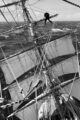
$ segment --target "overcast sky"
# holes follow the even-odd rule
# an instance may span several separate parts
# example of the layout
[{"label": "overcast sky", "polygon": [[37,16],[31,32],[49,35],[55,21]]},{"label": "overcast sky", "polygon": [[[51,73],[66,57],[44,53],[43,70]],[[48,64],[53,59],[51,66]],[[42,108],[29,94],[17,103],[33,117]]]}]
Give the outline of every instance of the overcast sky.
[{"label": "overcast sky", "polygon": [[[45,12],[49,12],[51,15],[57,13],[60,15],[53,20],[63,20],[61,21],[65,20],[69,20],[67,21],[72,20],[80,20],[80,8],[78,8],[67,3],[61,0],[38,0],[40,1],[36,0],[27,0],[30,2],[27,2],[31,5],[30,6],[27,4],[26,4],[29,8],[31,14],[34,20],[35,19],[39,19],[43,18],[44,11]],[[21,15],[19,7],[18,6],[15,11],[15,8],[16,7],[10,7],[9,10],[10,9],[15,17],[15,18],[19,19],[20,18],[21,20],[20,15]],[[10,18],[9,14],[7,10],[7,9],[2,9],[2,11],[6,14],[7,18],[7,19],[12,20],[12,18]],[[79,5],[80,5],[80,0],[68,0],[71,1]],[[7,3],[13,1],[17,1],[15,0],[3,0]],[[0,5],[4,4],[3,3],[2,0],[0,0]],[[19,12],[16,16],[16,11],[18,8]],[[4,20],[3,19],[0,14],[0,20]],[[18,18],[16,17],[17,15],[18,17]]]}]

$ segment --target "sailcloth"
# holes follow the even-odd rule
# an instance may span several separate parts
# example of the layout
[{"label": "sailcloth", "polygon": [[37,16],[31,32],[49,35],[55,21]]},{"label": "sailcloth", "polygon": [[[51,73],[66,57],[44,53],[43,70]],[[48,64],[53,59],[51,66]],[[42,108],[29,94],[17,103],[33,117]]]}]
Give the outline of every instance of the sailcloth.
[{"label": "sailcloth", "polygon": [[[42,76],[39,77],[39,76],[38,72],[35,76],[35,71],[36,71],[35,67],[39,65],[41,60],[37,49],[33,48],[33,49],[27,51],[20,54],[19,55],[8,58],[8,65],[6,61],[2,61],[1,64],[1,68],[3,71],[6,81],[7,84],[10,85],[9,88],[8,87],[11,97],[12,101],[19,101],[24,99],[19,91],[18,86],[15,80],[15,79],[16,78],[20,86],[23,90],[23,92],[25,95],[25,97],[28,93],[29,87],[31,83],[35,83],[41,79],[44,81]],[[46,65],[48,66],[47,67],[53,76],[53,78],[57,78],[65,74],[76,73],[78,72],[77,65],[77,56],[75,54],[76,51],[75,50],[72,40],[71,34],[68,34],[64,36],[55,40],[54,39],[42,45],[42,47],[45,57],[46,55],[46,60],[50,63]],[[23,120],[26,118],[28,120],[36,120],[37,113],[35,109],[35,104],[33,104],[33,105],[27,108],[24,108],[26,109],[21,111],[16,115]],[[18,107],[19,104],[13,106],[14,110]],[[18,79],[21,77],[19,76],[24,76],[23,79]],[[40,101],[38,104],[39,107],[42,102]],[[33,115],[34,113],[34,117],[32,117]],[[14,76],[15,75],[15,77],[14,79]],[[14,71],[12,72],[10,71]],[[27,73],[28,71],[28,75]]]}]

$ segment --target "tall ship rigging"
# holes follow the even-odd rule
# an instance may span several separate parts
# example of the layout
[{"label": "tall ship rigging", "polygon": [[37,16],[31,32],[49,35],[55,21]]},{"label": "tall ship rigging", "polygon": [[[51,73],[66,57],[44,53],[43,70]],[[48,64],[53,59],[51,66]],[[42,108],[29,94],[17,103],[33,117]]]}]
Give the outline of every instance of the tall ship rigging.
[{"label": "tall ship rigging", "polygon": [[[10,11],[9,7],[11,6],[18,5],[22,8],[23,12],[24,21],[24,25],[15,27],[14,29],[10,29],[7,31],[3,31],[0,35],[0,36],[3,40],[2,42],[1,40],[0,51],[1,55],[0,56],[0,119],[3,120],[58,120],[79,120],[80,118],[80,93],[79,95],[80,87],[80,81],[79,74],[80,76],[79,65],[79,48],[77,35],[77,31],[73,30],[67,30],[54,28],[54,27],[53,23],[46,23],[46,25],[41,25],[41,22],[44,22],[45,18],[39,21],[33,21],[28,9],[27,10],[26,4],[27,0],[21,0],[6,4],[4,0],[3,1],[4,5],[0,7],[0,12],[8,24],[8,21],[5,15],[2,10],[5,6],[15,21],[15,19]],[[58,16],[58,14],[54,15],[48,17],[51,18]],[[19,44],[19,40],[24,38],[25,41],[21,41]],[[15,42],[12,41],[13,37]]]}]

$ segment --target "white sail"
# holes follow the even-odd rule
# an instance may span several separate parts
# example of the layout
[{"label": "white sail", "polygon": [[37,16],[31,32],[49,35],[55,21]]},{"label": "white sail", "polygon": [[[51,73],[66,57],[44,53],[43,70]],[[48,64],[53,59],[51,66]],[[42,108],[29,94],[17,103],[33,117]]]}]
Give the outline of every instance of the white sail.
[{"label": "white sail", "polygon": [[[15,76],[15,78],[17,78],[21,75],[29,70],[39,64],[39,59],[37,59],[36,52],[34,49],[29,51],[28,51],[21,54],[8,59],[7,62],[8,60],[9,66],[6,61],[1,62],[1,67],[4,73],[7,85],[8,84],[10,84],[14,79],[14,77],[12,73],[13,72]],[[54,41],[47,43],[43,46],[45,53],[46,54],[48,59],[56,58],[56,57],[70,54],[75,53],[75,50],[73,45],[72,42],[71,36],[69,35],[70,36],[66,36]]]},{"label": "white sail", "polygon": [[[50,97],[47,97],[42,100],[38,101],[37,106],[37,110],[36,107],[36,103],[28,107],[27,107],[23,110],[17,113],[17,115],[21,120],[25,119],[24,120],[28,119],[26,120],[35,120],[33,119],[37,120],[38,118],[38,120],[44,116],[44,114],[46,118],[47,117],[47,113],[51,113],[49,114],[52,115],[56,108],[55,101],[54,97],[52,96],[48,96]],[[25,113],[27,114],[24,114]]]},{"label": "white sail", "polygon": [[[39,62],[37,59],[36,54],[34,50],[30,50],[32,51],[25,52],[21,54],[8,59],[9,60],[6,61],[1,62],[1,67],[4,73],[7,85],[8,84],[9,84],[14,80],[24,73],[31,69],[31,68],[35,67],[35,64],[36,66]],[[12,71],[14,73],[15,77],[13,76]],[[8,65],[7,62],[7,61],[8,61]]]},{"label": "white sail", "polygon": [[70,54],[75,53],[75,51],[72,41],[71,35],[67,35],[51,42],[47,43],[43,46],[46,56],[47,54],[48,59],[56,58],[56,57]]},{"label": "white sail", "polygon": [[[60,42],[58,42],[59,40],[57,42],[59,44],[56,45],[58,46],[54,47],[52,46],[51,48],[50,46],[55,44],[56,42],[57,41],[55,41],[51,42],[44,45],[45,52],[48,58],[51,59],[59,56],[64,55],[75,53],[75,49],[72,43],[72,40],[70,36],[65,37],[61,38],[60,37],[61,43],[60,45]],[[78,72],[77,63],[77,56],[75,55],[71,57],[56,64],[49,68],[50,73],[53,74],[53,78],[55,78],[62,75],[72,73],[76,73]],[[28,120],[30,120],[28,119],[32,120],[36,119],[36,114],[38,114],[34,111],[35,107],[35,104],[32,105],[28,108],[25,109],[18,113],[17,112],[17,116],[23,120],[25,118]],[[33,115],[34,113],[34,117],[30,116],[31,113]],[[59,50],[55,50],[56,48],[57,47],[58,49]],[[62,54],[57,54],[60,52]],[[41,103],[38,103],[39,106]],[[55,51],[55,55],[54,53],[54,49]],[[60,49],[61,46],[62,50]],[[64,49],[66,50],[63,51],[63,49]],[[26,82],[22,83],[25,84],[25,83]],[[25,116],[24,118],[22,117]],[[68,46],[67,44],[68,42]],[[25,86],[24,84],[23,86]],[[24,116],[23,114],[24,112]]]},{"label": "white sail", "polygon": [[77,65],[78,67],[77,63],[78,65],[77,60],[77,56],[76,55],[72,57],[67,59],[66,60],[56,64],[57,65],[53,65],[50,69],[50,72],[53,74],[54,78],[61,76],[65,74],[76,73],[78,72],[78,68]]},{"label": "white sail", "polygon": [[79,101],[80,99],[80,78],[75,81],[73,78],[73,83],[70,84],[65,86],[64,89],[67,93],[67,94],[71,94],[69,95],[76,97]]},{"label": "white sail", "polygon": [[[33,49],[26,52],[20,54],[16,56],[9,58],[6,63],[6,61],[2,61],[1,64],[0,64],[4,74],[6,81],[7,85],[8,84],[12,83],[15,79],[16,77],[16,79],[40,63],[38,54],[36,56],[36,53],[35,49]],[[59,56],[63,56],[66,55],[73,54],[75,53],[75,49],[72,43],[72,39],[70,35],[67,35],[63,37],[53,41],[45,44],[44,46],[43,44],[43,49],[46,56],[48,60],[54,59]],[[55,76],[55,78],[64,74],[74,73],[78,72],[77,65],[77,57],[76,55],[72,57],[64,60],[58,63],[57,63],[49,68],[49,70],[53,75],[53,79]],[[34,104],[30,106],[30,107],[23,110],[16,115],[23,120],[26,118],[26,120],[36,120],[36,113],[35,104]],[[29,87],[31,82],[36,83],[38,80],[39,82],[38,74],[36,78],[35,73],[34,71],[34,75],[33,75],[28,78],[26,78],[20,82],[19,81],[20,86],[23,90],[24,95],[26,96],[28,93]],[[9,87],[9,91],[11,96],[12,101],[16,102],[17,101],[23,100],[23,98],[16,83],[16,82]],[[19,104],[15,104],[13,107],[14,111],[19,105]],[[13,71],[14,75],[13,75],[11,71]],[[34,114],[34,117],[30,116]],[[42,102],[39,103],[39,107],[41,103]],[[43,77],[39,79],[43,79]],[[15,78],[14,76],[15,74]]]},{"label": "white sail", "polygon": [[[23,80],[25,81],[20,82],[20,85],[23,90],[24,95],[27,96],[28,92],[29,92],[29,88],[32,81],[31,89],[34,88],[39,81],[39,80],[43,80],[44,79],[40,76],[39,78],[37,75],[33,75],[35,76],[29,77],[30,78]],[[11,98],[14,102],[18,101],[23,100],[22,94],[20,92],[16,83],[14,84],[13,85],[9,87],[9,91],[11,96]],[[15,108],[20,104],[15,104],[13,108],[13,109],[17,109]]]},{"label": "white sail", "polygon": [[[50,114],[48,115],[52,115],[56,109],[56,104],[58,105],[54,98],[54,92],[46,97],[41,99],[38,102],[37,99],[33,96],[38,97],[37,92],[40,92],[36,88],[36,86],[41,79],[42,83],[47,83],[46,86],[48,83],[47,79],[48,77],[48,73],[50,73],[52,78],[54,79],[53,83],[55,86],[54,82],[61,76],[70,74],[74,74],[73,79],[74,81],[74,79],[76,75],[79,71],[78,55],[74,53],[76,53],[75,47],[74,47],[71,34],[67,33],[66,32],[59,29],[58,28],[56,32],[56,29],[52,29],[54,32],[51,33],[52,36],[46,36],[41,33],[45,33],[46,27],[44,27],[45,29],[41,28],[44,30],[38,35],[41,35],[41,38],[44,42],[42,41],[38,42],[37,35],[35,30],[33,34],[32,24],[32,20],[27,8],[26,9],[25,2],[26,4],[26,0],[23,0],[6,4],[3,0],[4,5],[0,6],[1,8],[15,5],[19,4],[18,5],[22,6],[22,8],[24,16],[24,20],[26,24],[23,30],[22,28],[20,32],[19,28],[18,30],[13,32],[13,30],[6,32],[3,34],[7,33],[8,34],[9,32],[13,34],[19,35],[19,33],[23,33],[24,38],[25,37],[23,32],[25,31],[27,33],[28,31],[29,36],[27,35],[27,40],[32,42],[35,41],[29,49],[29,46],[26,47],[27,51],[24,52],[17,55],[17,54],[8,58],[6,58],[6,56],[3,50],[3,48],[1,48],[2,53],[4,57],[4,60],[0,62],[0,66],[2,71],[3,71],[5,80],[5,86],[4,90],[5,90],[6,88],[9,93],[11,98],[11,102],[12,102],[17,104],[13,104],[13,111],[19,110],[19,108],[21,108],[25,106],[30,100],[34,99],[35,103],[30,105],[29,107],[26,107],[20,111],[18,111],[15,115],[22,120],[38,120],[45,116],[47,116],[50,111]],[[72,82],[75,82],[74,83],[67,85],[64,89],[66,92],[80,99],[79,91],[80,91],[79,83],[80,84],[79,80],[75,81]],[[58,30],[62,34],[64,35],[57,39],[55,38],[51,38],[55,37],[55,35],[53,36],[52,33],[54,34],[57,33]],[[48,92],[47,88],[44,92],[45,86],[40,86],[41,89],[42,87],[43,94],[47,92]],[[26,97],[30,92],[34,92],[34,95],[30,96],[24,101]],[[1,13],[5,20],[9,23],[4,14],[1,9]],[[16,20],[13,15],[8,8],[8,11],[13,18],[16,23]],[[2,92],[1,89],[1,80],[0,83],[0,93]],[[28,7],[27,5],[28,8],[31,4],[27,3]],[[47,74],[44,76],[45,69]],[[46,39],[44,41],[43,35]],[[24,94],[24,98],[23,99],[22,94]],[[6,99],[8,98],[4,97],[6,101]],[[17,14],[17,18],[19,19],[18,16]],[[27,27],[27,31],[25,30]],[[50,90],[53,88],[49,87],[52,88],[48,90]],[[43,19],[46,20],[46,18]],[[36,36],[35,37],[35,38],[32,37]],[[52,92],[52,91],[48,91],[50,92]],[[8,104],[4,105],[7,106],[7,105]],[[17,11],[17,6],[16,9]],[[36,22],[35,25],[37,24]]]}]

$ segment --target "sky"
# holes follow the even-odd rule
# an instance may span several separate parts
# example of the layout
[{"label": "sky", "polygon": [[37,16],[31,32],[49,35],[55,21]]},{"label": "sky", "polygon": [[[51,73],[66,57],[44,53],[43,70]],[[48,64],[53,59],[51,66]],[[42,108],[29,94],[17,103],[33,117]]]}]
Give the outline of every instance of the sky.
[{"label": "sky", "polygon": [[[42,19],[44,17],[44,13],[47,12],[49,12],[51,16],[52,15],[58,13],[59,15],[59,16],[53,19],[56,21],[60,21],[58,20],[63,21],[72,21],[70,20],[76,21],[78,20],[79,22],[80,18],[80,8],[73,6],[61,0],[28,0],[28,3],[27,1],[26,5],[28,8],[30,12],[33,19],[36,20]],[[18,20],[22,20],[22,16],[21,18],[22,15],[20,6],[17,7],[13,6],[11,7],[9,7],[9,8],[14,16],[14,18]],[[3,9],[5,8],[1,9],[9,21],[12,21],[13,19],[9,13],[7,9],[8,8]],[[80,0],[68,0],[75,3],[79,5],[80,5]],[[6,4],[7,3],[14,1],[17,1],[15,0],[4,0]],[[0,15],[0,21],[4,21],[3,17]],[[0,5],[4,5],[3,4],[2,0],[0,0]]]}]

